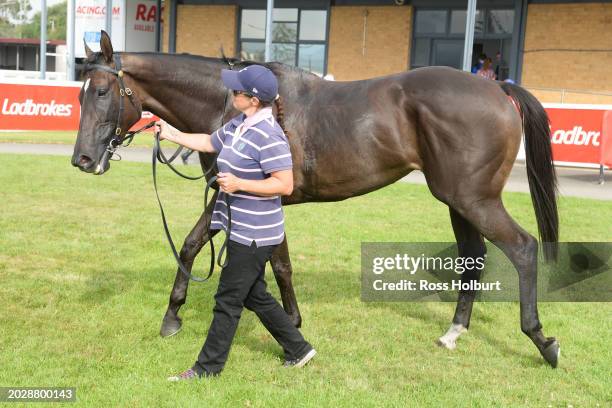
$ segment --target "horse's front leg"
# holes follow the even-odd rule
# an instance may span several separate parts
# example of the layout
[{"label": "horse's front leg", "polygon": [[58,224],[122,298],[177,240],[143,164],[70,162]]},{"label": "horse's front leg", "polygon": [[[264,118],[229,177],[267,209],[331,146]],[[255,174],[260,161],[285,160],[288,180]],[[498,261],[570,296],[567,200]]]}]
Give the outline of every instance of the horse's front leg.
[{"label": "horse's front leg", "polygon": [[[195,258],[205,244],[217,234],[219,230],[215,230],[209,231],[208,227],[216,200],[218,193],[216,191],[210,202],[196,224],[186,238],[180,252],[180,258],[187,270],[191,272],[193,263]],[[171,336],[179,332],[183,323],[178,315],[179,309],[186,302],[186,298],[189,282],[189,278],[183,274],[181,270],[177,267],[177,272],[171,293],[168,307],[163,320],[160,332],[161,337]]]},{"label": "horse's front leg", "polygon": [[284,310],[289,316],[295,327],[301,327],[302,321],[292,283],[292,268],[288,248],[286,233],[282,242],[275,250],[272,255],[270,262],[272,266],[273,272],[280,291]]}]

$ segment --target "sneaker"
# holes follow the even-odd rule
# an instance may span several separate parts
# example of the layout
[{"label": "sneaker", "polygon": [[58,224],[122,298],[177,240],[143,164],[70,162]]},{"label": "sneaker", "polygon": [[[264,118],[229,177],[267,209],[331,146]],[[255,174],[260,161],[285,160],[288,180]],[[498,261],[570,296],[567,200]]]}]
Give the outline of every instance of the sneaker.
[{"label": "sneaker", "polygon": [[316,350],[313,348],[306,354],[302,357],[297,359],[291,360],[286,360],[284,364],[284,367],[294,367],[298,368],[302,367],[308,363],[316,354]]},{"label": "sneaker", "polygon": [[205,371],[204,371],[202,375],[199,375],[196,371],[191,368],[190,368],[177,375],[173,376],[167,378],[168,381],[174,382],[186,380],[199,379],[203,377],[208,377],[220,375],[218,373],[214,374],[209,373]]}]

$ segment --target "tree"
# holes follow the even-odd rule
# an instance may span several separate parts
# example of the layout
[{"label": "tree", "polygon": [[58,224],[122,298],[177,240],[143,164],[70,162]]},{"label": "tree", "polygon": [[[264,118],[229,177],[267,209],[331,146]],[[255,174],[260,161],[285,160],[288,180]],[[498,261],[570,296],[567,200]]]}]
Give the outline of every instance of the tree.
[{"label": "tree", "polygon": [[[47,40],[66,40],[66,34],[67,2],[63,2],[47,8]],[[41,22],[41,13],[37,12],[29,23],[23,26],[23,38],[40,38]]]},{"label": "tree", "polygon": [[32,8],[29,0],[9,0],[7,1],[3,1],[0,5],[0,19],[4,19],[13,24],[25,21],[29,12],[33,9]]},{"label": "tree", "polygon": [[28,13],[32,10],[32,8],[29,0],[10,0],[0,3],[0,37],[17,38],[23,38],[22,30],[23,26],[22,26],[26,21]]},{"label": "tree", "polygon": [[17,32],[15,25],[10,23],[6,18],[0,17],[0,37],[12,38],[16,36]]}]

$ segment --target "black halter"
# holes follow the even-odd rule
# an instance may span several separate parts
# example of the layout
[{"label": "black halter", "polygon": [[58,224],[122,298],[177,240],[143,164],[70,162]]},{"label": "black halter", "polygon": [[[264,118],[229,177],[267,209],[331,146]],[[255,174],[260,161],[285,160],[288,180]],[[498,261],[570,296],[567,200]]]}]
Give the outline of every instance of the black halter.
[{"label": "black halter", "polygon": [[124,110],[124,98],[126,95],[138,113],[138,118],[142,117],[142,106],[134,101],[134,95],[131,89],[125,86],[123,79],[124,75],[121,64],[120,54],[114,52],[113,59],[115,62],[115,69],[101,64],[87,64],[85,72],[96,70],[104,71],[112,74],[116,76],[118,80],[120,97],[119,100],[119,108],[114,133],[100,159],[96,174],[103,170],[108,160],[111,160],[114,154],[121,158],[115,151],[120,146],[127,147],[132,141],[134,136],[139,133],[154,126],[155,122],[153,121],[135,131],[122,132],[121,123]]}]

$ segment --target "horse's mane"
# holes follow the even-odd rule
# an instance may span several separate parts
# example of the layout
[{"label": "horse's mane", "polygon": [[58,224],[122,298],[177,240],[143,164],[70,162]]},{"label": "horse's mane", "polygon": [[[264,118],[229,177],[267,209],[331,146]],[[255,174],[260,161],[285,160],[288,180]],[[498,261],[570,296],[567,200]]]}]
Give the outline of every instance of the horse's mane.
[{"label": "horse's mane", "polygon": [[[311,79],[320,78],[315,74],[304,70],[298,67],[279,62],[261,62],[250,60],[244,60],[232,57],[226,57],[222,50],[222,58],[198,55],[187,53],[171,54],[159,52],[119,52],[133,55],[166,58],[187,62],[191,61],[196,62],[202,62],[213,63],[224,62],[228,65],[246,66],[253,65],[261,65],[271,69],[274,73],[279,73],[299,76],[300,79]],[[83,66],[83,71],[86,72],[92,64],[99,64],[102,53],[99,51],[93,53],[90,57],[85,59]]]}]

